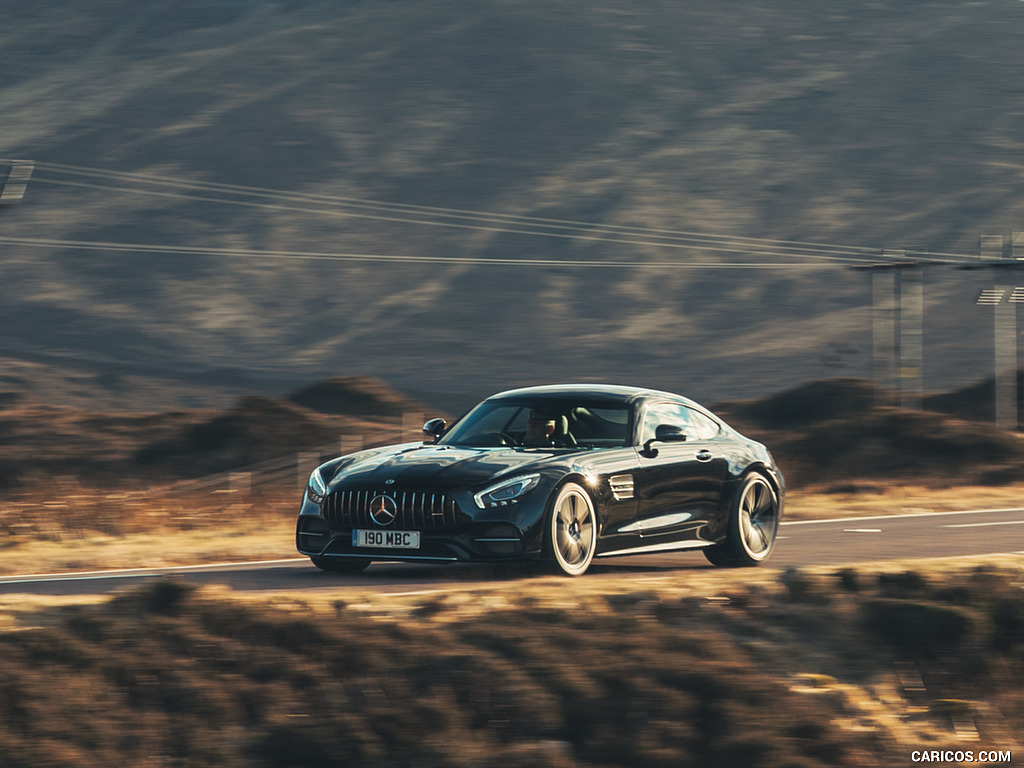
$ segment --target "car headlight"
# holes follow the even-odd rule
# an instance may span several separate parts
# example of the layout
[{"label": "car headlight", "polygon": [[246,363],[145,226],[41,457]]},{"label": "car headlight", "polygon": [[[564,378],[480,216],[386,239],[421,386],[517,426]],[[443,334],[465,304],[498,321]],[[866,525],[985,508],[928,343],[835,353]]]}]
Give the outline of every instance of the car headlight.
[{"label": "car headlight", "polygon": [[320,473],[319,467],[311,473],[306,490],[306,495],[313,503],[318,504],[322,503],[327,493],[327,487]]},{"label": "car headlight", "polygon": [[509,479],[489,487],[473,496],[477,506],[483,509],[505,506],[516,503],[539,483],[540,477],[539,473]]}]

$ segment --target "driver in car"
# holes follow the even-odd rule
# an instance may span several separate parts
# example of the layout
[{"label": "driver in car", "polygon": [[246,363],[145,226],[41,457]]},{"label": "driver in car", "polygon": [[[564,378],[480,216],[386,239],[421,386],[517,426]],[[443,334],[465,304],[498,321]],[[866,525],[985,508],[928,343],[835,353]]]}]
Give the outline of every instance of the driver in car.
[{"label": "driver in car", "polygon": [[531,411],[528,418],[526,431],[523,438],[524,446],[551,446],[556,424],[554,417],[537,411]]}]

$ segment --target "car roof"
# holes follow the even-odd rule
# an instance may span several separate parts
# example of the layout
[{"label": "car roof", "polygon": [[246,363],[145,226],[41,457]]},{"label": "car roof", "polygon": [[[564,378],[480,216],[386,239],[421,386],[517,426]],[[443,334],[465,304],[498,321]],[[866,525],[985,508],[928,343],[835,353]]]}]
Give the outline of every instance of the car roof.
[{"label": "car roof", "polygon": [[586,383],[588,384],[565,384],[534,386],[505,391],[491,396],[487,400],[517,399],[525,397],[552,398],[575,397],[627,404],[646,399],[667,399],[686,404],[700,406],[692,400],[678,394],[652,389],[619,385]]}]

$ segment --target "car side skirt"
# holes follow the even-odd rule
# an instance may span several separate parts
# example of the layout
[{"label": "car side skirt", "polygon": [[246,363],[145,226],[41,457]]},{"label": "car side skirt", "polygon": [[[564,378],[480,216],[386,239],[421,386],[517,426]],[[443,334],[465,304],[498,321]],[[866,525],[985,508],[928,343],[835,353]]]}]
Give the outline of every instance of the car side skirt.
[{"label": "car side skirt", "polygon": [[632,555],[659,552],[664,552],[688,549],[698,549],[713,546],[715,542],[703,541],[676,541],[656,544],[644,545],[619,549],[596,554],[595,557],[608,557]]}]

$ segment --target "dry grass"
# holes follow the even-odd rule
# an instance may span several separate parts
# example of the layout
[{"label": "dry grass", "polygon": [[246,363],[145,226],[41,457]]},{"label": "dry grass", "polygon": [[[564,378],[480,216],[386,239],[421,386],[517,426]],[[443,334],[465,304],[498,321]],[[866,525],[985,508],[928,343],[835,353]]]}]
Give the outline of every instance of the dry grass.
[{"label": "dry grass", "polygon": [[48,497],[33,492],[0,503],[0,547],[3,551],[0,574],[39,573],[270,559],[294,556],[294,521],[301,491],[272,490],[249,493],[218,491],[203,494],[154,496],[143,492],[105,493],[76,488]]},{"label": "dry grass", "polygon": [[0,607],[8,631],[0,633],[0,748],[6,768],[109,765],[297,768],[348,760],[364,766],[620,766],[743,765],[758,768],[903,765],[914,748],[1015,749],[1024,721],[1024,703],[1018,682],[1024,672],[1024,620],[1020,557],[994,565],[961,565],[938,573],[889,567],[759,574],[738,587],[717,571],[653,587],[582,580],[567,594],[563,580],[525,579],[419,595],[385,595],[349,590],[308,595],[237,596],[220,589],[195,590],[170,581],[88,604],[56,607],[39,597],[33,606]]},{"label": "dry grass", "polygon": [[794,489],[787,495],[786,518],[791,520],[937,512],[980,509],[1015,508],[1024,506],[1024,484],[997,486],[964,486],[940,487],[895,483],[863,485],[851,484],[837,490],[808,490]]}]

